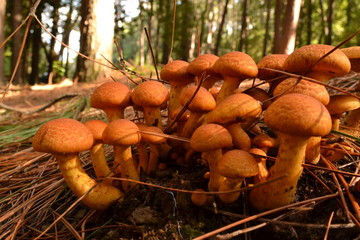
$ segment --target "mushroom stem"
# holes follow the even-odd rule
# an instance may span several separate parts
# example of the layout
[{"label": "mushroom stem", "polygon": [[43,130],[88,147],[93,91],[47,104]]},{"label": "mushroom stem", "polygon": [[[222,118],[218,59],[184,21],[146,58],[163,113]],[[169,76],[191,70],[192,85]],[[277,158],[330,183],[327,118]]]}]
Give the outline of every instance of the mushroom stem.
[{"label": "mushroom stem", "polygon": [[[239,178],[233,179],[229,178],[225,178],[221,183],[219,189],[220,193],[222,191],[226,191],[239,190],[241,187],[244,178]],[[239,197],[240,195],[240,191],[236,192],[219,194],[219,197],[223,203],[232,203],[236,201]]]},{"label": "mushroom stem", "polygon": [[145,142],[141,142],[141,141],[137,144],[136,145],[139,158],[139,160],[137,168],[138,173],[140,174],[141,171],[146,172],[147,172],[148,166],[148,158],[147,145]]},{"label": "mushroom stem", "polygon": [[[116,166],[115,171],[117,173],[121,173],[122,177],[138,181],[140,180],[140,177],[136,169],[132,156],[131,147],[127,146],[115,145],[114,148],[114,166]],[[126,181],[122,181],[122,185],[125,190],[127,190],[132,187],[136,185],[136,183]]]},{"label": "mushroom stem", "polygon": [[146,172],[149,174],[158,170],[159,163],[160,151],[161,145],[155,144],[150,144],[149,148],[150,148],[149,158],[148,167],[148,168]]},{"label": "mushroom stem", "polygon": [[238,88],[242,80],[237,77],[225,76],[223,76],[224,79],[223,84],[220,89],[219,93],[216,99],[216,103],[217,105],[221,102],[228,96],[232,95],[234,91],[234,90]]},{"label": "mushroom stem", "polygon": [[123,194],[122,192],[113,186],[104,182],[98,183],[93,179],[87,175],[82,167],[78,154],[53,154],[56,158],[65,181],[69,187],[77,197],[80,197],[88,192],[89,192],[82,200],[87,206],[93,209],[99,210],[103,210],[110,206],[114,202],[121,198]]},{"label": "mushroom stem", "polygon": [[216,149],[216,150],[205,152],[202,153],[202,158],[206,160],[208,164],[210,172],[210,176],[208,186],[209,191],[218,191],[221,183],[225,178],[219,173],[218,168],[218,162],[219,160],[222,156],[222,149]]},{"label": "mushroom stem", "polygon": [[203,112],[190,111],[190,115],[189,118],[185,124],[185,125],[181,132],[180,136],[185,137],[191,137],[191,136],[197,127],[199,127],[202,123],[203,118],[205,113]]},{"label": "mushroom stem", "polygon": [[[96,177],[99,178],[103,178],[108,176],[112,176],[111,169],[110,169],[106,160],[104,148],[102,143],[97,143],[91,148],[90,152],[90,156],[92,160],[93,169],[94,169]],[[103,181],[108,184],[112,184],[112,180],[110,179],[104,179]]]},{"label": "mushroom stem", "polygon": [[226,127],[226,128],[229,132],[232,138],[235,149],[236,148],[247,151],[250,150],[251,144],[251,140],[247,133],[243,130],[239,123],[235,123],[227,126]]},{"label": "mushroom stem", "polygon": [[124,108],[119,108],[119,107],[117,108],[106,108],[102,110],[105,112],[105,113],[109,121],[110,122],[111,122],[117,119],[123,119],[124,117]]},{"label": "mushroom stem", "polygon": [[341,130],[351,135],[358,137],[360,137],[360,108],[359,108],[349,112],[345,119],[345,124],[346,126],[351,128],[352,129],[347,129]]},{"label": "mushroom stem", "polygon": [[162,122],[160,108],[158,107],[145,107],[145,106],[143,107],[144,111],[144,117],[146,125],[151,126],[155,126],[161,129],[163,128],[162,126]]},{"label": "mushroom stem", "polygon": [[270,168],[270,176],[268,180],[283,177],[278,180],[254,189],[250,192],[250,197],[252,205],[259,210],[271,209],[289,204],[294,201],[294,197],[298,180],[303,170],[302,163],[304,163],[306,146],[308,141],[308,137],[296,136],[292,136],[283,133],[279,133],[280,135],[279,142],[280,140],[280,145],[276,161],[273,167]]}]

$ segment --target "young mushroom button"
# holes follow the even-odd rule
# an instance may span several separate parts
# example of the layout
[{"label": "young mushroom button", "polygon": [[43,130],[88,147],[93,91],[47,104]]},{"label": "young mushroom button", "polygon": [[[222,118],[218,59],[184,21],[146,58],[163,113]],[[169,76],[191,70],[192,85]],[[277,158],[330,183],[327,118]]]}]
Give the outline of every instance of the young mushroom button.
[{"label": "young mushroom button", "polygon": [[254,207],[260,210],[271,209],[289,204],[294,200],[297,184],[303,170],[302,164],[305,158],[305,153],[306,147],[309,137],[314,136],[323,136],[329,133],[331,129],[331,117],[325,106],[315,99],[306,95],[294,93],[279,97],[266,111],[264,115],[264,120],[267,126],[273,130],[278,134],[280,143],[277,157],[275,163],[269,170],[270,174],[269,179],[273,179],[280,178],[275,181],[270,183],[253,189],[250,193],[251,202]]},{"label": "young mushroom button", "polygon": [[114,202],[121,198],[123,194],[116,188],[111,185],[104,182],[98,183],[93,179],[87,175],[81,165],[78,153],[82,151],[90,149],[93,145],[94,139],[90,130],[83,124],[72,119],[62,118],[47,122],[39,128],[34,137],[32,143],[34,150],[41,152],[51,153],[56,159],[65,181],[69,187],[78,198],[86,194],[82,199],[82,202],[90,208],[98,210],[103,210],[109,207]]}]

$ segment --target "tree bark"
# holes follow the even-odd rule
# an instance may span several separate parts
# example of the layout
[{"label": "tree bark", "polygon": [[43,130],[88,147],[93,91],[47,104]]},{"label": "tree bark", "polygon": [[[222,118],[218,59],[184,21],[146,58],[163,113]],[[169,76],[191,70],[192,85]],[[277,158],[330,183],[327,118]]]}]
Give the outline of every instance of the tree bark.
[{"label": "tree bark", "polygon": [[267,0],[266,13],[265,33],[264,38],[263,47],[262,56],[265,56],[267,54],[267,50],[269,38],[270,26],[270,20],[271,4],[271,0]]},{"label": "tree bark", "polygon": [[294,49],[295,47],[296,31],[298,23],[300,10],[301,6],[301,0],[288,0],[287,3],[285,15],[283,22],[282,29],[282,34],[279,48],[277,52],[278,53],[290,54]]},{"label": "tree bark", "polygon": [[[88,56],[93,59],[108,65],[106,60],[112,61],[114,30],[114,0],[100,1],[102,0],[82,0],[81,11],[81,17],[80,30],[81,34],[80,41],[80,52]],[[79,81],[91,81],[97,78],[100,73],[104,73],[109,69],[97,63],[78,56],[77,63],[77,68],[75,78]]]},{"label": "tree bark", "polygon": [[172,26],[172,20],[171,22],[172,16],[171,5],[172,1],[168,0],[165,0],[164,8],[161,9],[165,12],[162,19],[161,20],[163,27],[163,31],[162,38],[163,42],[162,47],[162,63],[165,64],[167,63],[169,59],[170,49],[171,40]]},{"label": "tree bark", "polygon": [[[4,42],[5,38],[5,21],[6,5],[6,1],[5,1],[1,4],[0,5],[0,44]],[[0,48],[0,86],[4,86],[6,82],[5,80],[4,63],[4,47]]]},{"label": "tree bark", "polygon": [[[12,67],[12,71],[13,71],[17,61],[18,57],[20,57],[20,47],[22,42],[23,34],[22,30],[20,29],[17,33],[13,35],[12,42],[13,40],[12,49],[12,55],[11,59]],[[12,32],[21,24],[22,20],[22,1],[20,0],[13,0],[12,5],[13,6],[12,11],[12,20],[11,18],[12,26]],[[22,59],[20,59],[20,63],[18,67],[17,72],[14,77],[13,82],[13,84],[21,84],[23,83],[22,76],[22,68],[23,70],[22,63]]]},{"label": "tree bark", "polygon": [[334,4],[334,0],[330,0],[328,1],[327,18],[327,34],[325,40],[325,44],[331,45],[332,43],[332,38],[333,32],[332,28],[333,22],[333,16]]},{"label": "tree bark", "polygon": [[209,21],[208,28],[208,32],[206,40],[206,53],[212,53],[213,45],[213,37],[214,33],[213,28],[215,20],[215,14],[213,9],[214,3],[214,1],[210,1],[209,6],[209,12],[208,17]]},{"label": "tree bark", "polygon": [[222,15],[221,21],[219,25],[219,28],[215,45],[214,54],[217,55],[218,55],[221,42],[222,37],[223,27],[224,26],[227,13],[228,8],[229,0],[226,0],[225,3]]},{"label": "tree bark", "polygon": [[[53,65],[54,61],[56,61],[58,57],[57,53],[55,51],[55,47],[56,39],[52,38],[51,37],[49,51],[49,55],[47,56],[48,60],[48,77],[49,81],[52,81],[52,78],[55,77],[53,72]],[[54,0],[52,5],[53,6],[52,17],[53,20],[52,24],[52,28],[51,33],[55,36],[57,36],[58,32],[59,13],[60,1],[61,0]],[[49,77],[52,75],[54,77]]]},{"label": "tree bark", "polygon": [[282,17],[283,1],[281,0],[276,0],[275,12],[274,13],[275,17],[274,26],[274,46],[273,53],[276,53],[280,51],[281,37],[281,21]]},{"label": "tree bark", "polygon": [[247,30],[247,10],[248,0],[243,0],[242,11],[241,27],[240,36],[240,40],[238,48],[239,51],[243,51],[244,47],[244,44],[246,40]]},{"label": "tree bark", "polygon": [[312,18],[313,10],[312,12],[313,4],[313,0],[307,0],[306,4],[307,10],[307,36],[306,43],[307,45],[311,44],[312,36],[312,27],[313,21],[312,23]]}]

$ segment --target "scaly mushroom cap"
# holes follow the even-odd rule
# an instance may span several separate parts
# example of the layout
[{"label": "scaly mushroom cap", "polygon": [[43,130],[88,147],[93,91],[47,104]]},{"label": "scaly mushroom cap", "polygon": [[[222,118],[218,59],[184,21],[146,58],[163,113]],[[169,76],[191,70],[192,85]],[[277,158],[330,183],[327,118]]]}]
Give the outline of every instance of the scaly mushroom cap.
[{"label": "scaly mushroom cap", "polygon": [[308,95],[316,99],[322,103],[322,104],[326,105],[330,102],[330,97],[324,85],[322,85],[308,81],[302,79],[302,80],[298,82],[299,78],[288,78],[284,80],[281,83],[275,87],[273,94],[275,96],[280,96],[281,94],[298,93]]},{"label": "scaly mushroom cap", "polygon": [[349,59],[351,64],[351,70],[356,72],[360,72],[360,46],[354,46],[352,47],[351,47],[340,49]]},{"label": "scaly mushroom cap", "polygon": [[359,99],[349,95],[333,95],[330,97],[330,101],[329,103],[326,107],[328,110],[330,114],[338,114],[342,113],[356,109],[360,107],[360,103]]},{"label": "scaly mushroom cap", "polygon": [[256,64],[250,56],[245,53],[237,51],[233,51],[225,54],[220,57],[215,63],[213,67],[214,71],[224,76],[228,76],[235,77],[243,79],[254,77],[256,77],[258,73],[258,69]]},{"label": "scaly mushroom cap", "polygon": [[[201,86],[193,99],[187,108],[191,111],[206,112],[213,110],[216,106],[216,102],[211,93]],[[184,88],[181,93],[179,99],[180,104],[184,106],[188,101],[195,93],[197,86],[187,86],[189,87]]]},{"label": "scaly mushroom cap", "polygon": [[189,63],[185,61],[180,60],[176,60],[166,64],[162,69],[160,73],[160,78],[170,83],[179,81],[181,82],[185,85],[193,82],[194,80],[194,76],[188,72],[188,69]]},{"label": "scaly mushroom cap", "polygon": [[301,47],[297,49],[287,57],[284,63],[284,67],[286,71],[293,73],[297,73],[302,74],[305,72],[311,70],[308,68],[312,67],[312,68],[311,71],[316,72],[320,72],[325,73],[332,77],[341,76],[347,74],[350,70],[351,66],[350,62],[348,58],[341,50],[337,49],[329,55],[323,59],[314,66],[311,66],[324,55],[333,49],[334,47],[329,45],[317,44],[313,45],[308,45]]},{"label": "scaly mushroom cap", "polygon": [[224,99],[215,109],[208,113],[207,118],[207,122],[214,123],[223,124],[236,121],[240,118],[254,117],[258,117],[261,113],[262,109],[258,101],[252,97],[246,94],[242,93],[237,93],[232,95],[231,95]]},{"label": "scaly mushroom cap", "polygon": [[262,79],[263,80],[268,80],[276,77],[280,75],[278,72],[267,70],[263,70],[259,68],[268,68],[278,70],[285,71],[283,66],[286,58],[288,57],[288,54],[271,54],[264,56],[257,64],[258,69],[259,67],[258,74],[258,78]]},{"label": "scaly mushroom cap", "polygon": [[101,109],[113,107],[125,107],[130,105],[131,101],[130,102],[131,90],[127,86],[119,82],[107,82],[97,87],[93,93],[90,98],[90,103],[92,107]]},{"label": "scaly mushroom cap", "polygon": [[87,150],[91,148],[94,142],[94,138],[89,128],[77,120],[65,118],[60,118],[48,122],[41,126],[34,136],[32,143],[34,150],[41,152],[53,153],[57,154],[62,153],[75,153]]},{"label": "scaly mushroom cap", "polygon": [[211,54],[202,54],[197,57],[191,62],[189,64],[188,68],[188,72],[198,77],[202,77],[201,76],[205,71],[207,75],[211,75],[215,77],[221,78],[221,75],[220,75],[215,72],[214,73],[213,67],[214,63],[220,58],[218,56]]},{"label": "scaly mushroom cap", "polygon": [[102,141],[102,135],[104,130],[107,126],[108,124],[105,122],[100,120],[96,120],[96,119],[94,120],[90,120],[84,123],[84,125],[88,127],[92,133],[95,141]]},{"label": "scaly mushroom cap", "polygon": [[300,136],[324,136],[330,132],[332,125],[332,121],[329,113],[325,106],[311,96],[295,93],[291,93],[280,97],[271,104],[264,114],[264,120],[267,126],[275,131],[277,131],[291,135]]},{"label": "scaly mushroom cap", "polygon": [[227,129],[217,124],[204,124],[196,129],[191,137],[190,142],[190,146],[194,151],[201,152],[205,152],[223,148],[232,147],[232,138]]},{"label": "scaly mushroom cap", "polygon": [[161,83],[157,81],[147,81],[140,84],[135,87],[132,94],[131,95],[131,99],[135,105],[146,107],[155,107],[160,106],[166,102],[169,98],[169,92],[167,88]]},{"label": "scaly mushroom cap", "polygon": [[259,170],[257,162],[255,158],[251,154],[246,151],[236,149],[232,150],[226,152],[221,158],[218,163],[218,167],[219,173],[225,177],[233,179],[240,178],[245,178],[254,176],[258,174]]},{"label": "scaly mushroom cap", "polygon": [[117,119],[119,120],[115,120],[108,124],[108,125],[105,129],[102,136],[104,144],[115,145],[113,146],[119,145],[123,145],[128,146],[136,144],[140,141],[141,137],[141,135],[139,131],[139,129],[136,124],[129,120],[125,119]]}]

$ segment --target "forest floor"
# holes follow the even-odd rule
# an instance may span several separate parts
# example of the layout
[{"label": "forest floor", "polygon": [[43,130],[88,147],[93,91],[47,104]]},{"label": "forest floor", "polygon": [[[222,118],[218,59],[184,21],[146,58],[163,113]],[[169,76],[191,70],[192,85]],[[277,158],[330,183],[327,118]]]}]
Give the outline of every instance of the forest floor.
[{"label": "forest floor", "polygon": [[[296,198],[297,205],[293,205],[270,212],[259,212],[253,209],[248,201],[245,190],[239,200],[231,204],[224,204],[215,196],[213,202],[201,207],[192,204],[189,193],[178,191],[183,190],[207,189],[207,181],[203,176],[207,170],[199,156],[195,155],[189,164],[178,164],[168,155],[163,156],[161,162],[167,163],[167,167],[153,175],[142,175],[142,181],[148,185],[141,185],[136,189],[125,194],[121,202],[104,211],[92,211],[81,203],[73,204],[76,200],[64,183],[55,161],[50,155],[34,152],[31,147],[31,137],[41,124],[51,119],[62,116],[85,120],[105,117],[100,112],[89,107],[88,97],[100,82],[96,83],[58,86],[52,89],[37,88],[19,89],[9,92],[2,103],[13,108],[6,110],[1,108],[0,127],[0,239],[191,239],[241,220],[242,224],[237,225],[209,238],[214,239],[274,240],[281,239],[317,240],[322,239],[359,239],[360,230],[349,217],[349,213],[355,215],[353,201],[360,202],[360,195],[354,188],[353,184],[349,184],[349,192],[338,184],[339,174],[348,183],[354,183],[358,178],[358,155],[350,155],[335,163],[335,168],[346,173],[333,174],[320,164],[324,169],[306,167],[299,183]],[[82,153],[81,158],[87,173],[94,177],[89,153]],[[44,109],[37,111],[41,107],[66,95],[70,97],[61,100]],[[111,148],[107,146],[107,154],[111,162]],[[129,112],[129,119],[134,118],[134,113]],[[355,153],[359,153],[359,147],[355,144]],[[273,151],[269,156],[275,156],[277,151]],[[349,193],[353,196],[353,200],[349,199]]]}]

